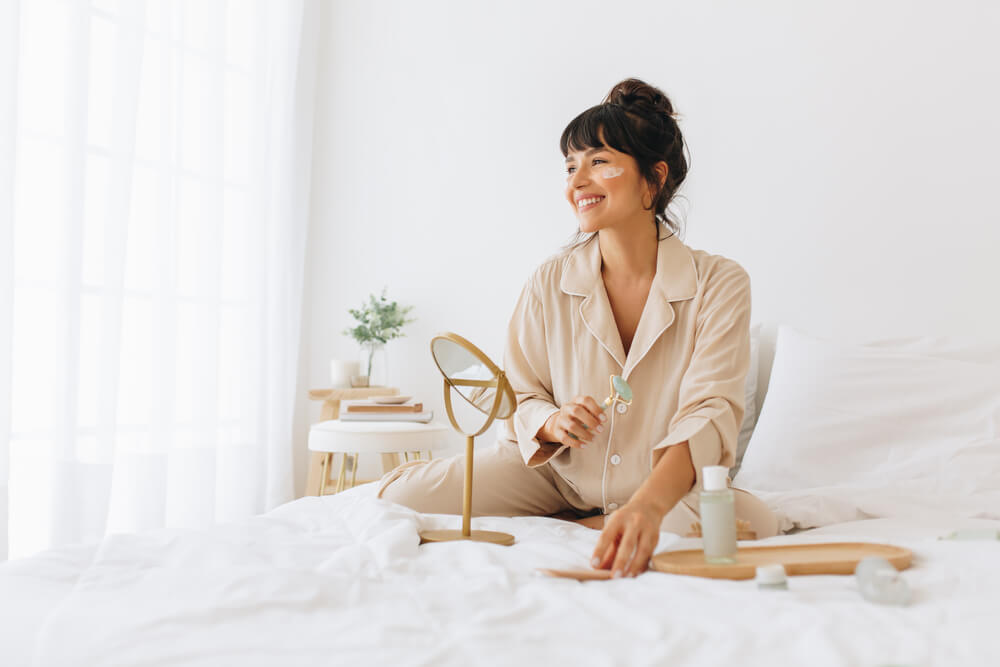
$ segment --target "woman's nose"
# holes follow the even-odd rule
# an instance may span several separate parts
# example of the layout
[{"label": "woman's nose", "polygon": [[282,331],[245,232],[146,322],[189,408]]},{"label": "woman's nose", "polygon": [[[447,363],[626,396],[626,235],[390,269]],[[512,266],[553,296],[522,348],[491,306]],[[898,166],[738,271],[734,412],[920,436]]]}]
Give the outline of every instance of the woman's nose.
[{"label": "woman's nose", "polygon": [[578,169],[569,175],[568,184],[574,188],[580,185],[586,184],[589,180],[589,175],[590,174],[580,169]]}]

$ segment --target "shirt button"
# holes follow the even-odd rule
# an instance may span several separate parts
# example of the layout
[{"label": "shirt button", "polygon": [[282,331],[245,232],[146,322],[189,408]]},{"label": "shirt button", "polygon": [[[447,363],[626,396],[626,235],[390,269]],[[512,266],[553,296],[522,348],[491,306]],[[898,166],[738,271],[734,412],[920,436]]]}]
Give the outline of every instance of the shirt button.
[{"label": "shirt button", "polygon": [[610,461],[613,465],[618,465],[621,461],[621,457],[617,454],[615,454],[611,456]]},{"label": "shirt button", "polygon": [[612,511],[617,509],[618,508],[618,504],[614,502],[612,502],[608,504],[608,509]]},{"label": "shirt button", "polygon": [[626,404],[622,403],[618,403],[616,409],[619,414],[623,414],[627,411],[628,407]]}]

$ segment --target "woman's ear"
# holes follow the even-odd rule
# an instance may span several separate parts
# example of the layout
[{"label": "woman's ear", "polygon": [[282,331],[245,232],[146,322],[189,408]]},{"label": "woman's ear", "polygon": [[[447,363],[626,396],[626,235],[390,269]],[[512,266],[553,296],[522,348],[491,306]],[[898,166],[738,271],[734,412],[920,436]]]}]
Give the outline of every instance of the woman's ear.
[{"label": "woman's ear", "polygon": [[[665,161],[660,161],[654,165],[655,174],[659,184],[655,187],[647,181],[647,191],[650,197],[650,207],[654,201],[655,202],[657,194],[663,187],[666,181],[669,169]],[[643,207],[647,208],[645,204],[645,198],[643,198]]]},{"label": "woman's ear", "polygon": [[654,167],[657,173],[659,181],[659,188],[662,188],[664,186],[669,170],[668,166],[665,161],[659,161]]},{"label": "woman's ear", "polygon": [[[665,161],[660,161],[654,165],[655,176],[658,182],[656,186],[652,185],[647,179],[646,184],[646,191],[650,198],[650,207],[655,202],[657,194],[662,188],[666,180],[668,172],[668,167]],[[644,208],[648,208],[645,203],[645,196],[642,203]]]}]

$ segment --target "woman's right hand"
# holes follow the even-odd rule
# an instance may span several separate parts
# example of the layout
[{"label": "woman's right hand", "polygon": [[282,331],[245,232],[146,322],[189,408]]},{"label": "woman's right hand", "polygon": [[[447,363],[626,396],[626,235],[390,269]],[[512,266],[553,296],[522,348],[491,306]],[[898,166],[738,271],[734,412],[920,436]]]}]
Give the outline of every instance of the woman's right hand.
[{"label": "woman's right hand", "polygon": [[545,442],[556,442],[560,444],[583,449],[593,438],[595,433],[603,432],[603,424],[607,421],[607,416],[592,396],[577,396],[563,404],[558,412],[551,415],[540,430],[538,437]]}]

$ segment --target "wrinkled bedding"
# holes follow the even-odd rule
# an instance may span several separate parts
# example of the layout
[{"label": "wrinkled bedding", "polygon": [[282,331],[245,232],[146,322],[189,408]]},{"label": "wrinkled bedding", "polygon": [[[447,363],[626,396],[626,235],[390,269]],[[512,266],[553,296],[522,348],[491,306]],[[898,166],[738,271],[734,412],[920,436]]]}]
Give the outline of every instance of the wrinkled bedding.
[{"label": "wrinkled bedding", "polygon": [[[543,576],[536,568],[585,568],[599,532],[550,517],[474,517],[472,527],[513,533],[517,542],[510,547],[468,542],[419,545],[419,529],[461,527],[460,516],[424,515],[375,497],[372,483],[337,495],[302,498],[253,519],[197,531],[164,530],[137,535],[113,535],[96,544],[58,548],[0,565],[0,665],[421,665],[914,665],[1000,665],[996,633],[1000,616],[1000,541],[956,541],[936,539],[956,528],[1000,527],[1000,521],[952,518],[946,515],[853,521],[742,544],[746,546],[817,541],[873,541],[904,545],[914,552],[913,566],[903,574],[915,593],[907,608],[882,607],[863,600],[851,576],[791,576],[789,592],[759,591],[753,581],[716,580],[649,572],[634,579],[582,582]],[[700,540],[663,533],[656,551],[696,547]]]}]

